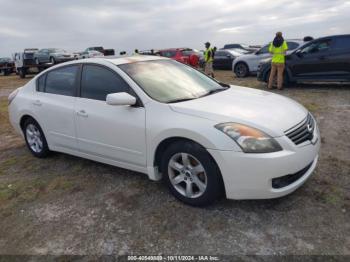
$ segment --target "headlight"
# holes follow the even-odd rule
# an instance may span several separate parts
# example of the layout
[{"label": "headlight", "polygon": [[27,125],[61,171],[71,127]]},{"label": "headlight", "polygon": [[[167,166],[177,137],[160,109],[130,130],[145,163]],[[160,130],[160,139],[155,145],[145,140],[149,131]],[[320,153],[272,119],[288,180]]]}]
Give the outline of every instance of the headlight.
[{"label": "headlight", "polygon": [[278,142],[273,138],[265,133],[259,130],[242,124],[234,123],[223,123],[215,126],[216,128],[224,133],[234,140],[242,148],[243,152],[248,153],[267,153],[281,151],[282,149]]}]

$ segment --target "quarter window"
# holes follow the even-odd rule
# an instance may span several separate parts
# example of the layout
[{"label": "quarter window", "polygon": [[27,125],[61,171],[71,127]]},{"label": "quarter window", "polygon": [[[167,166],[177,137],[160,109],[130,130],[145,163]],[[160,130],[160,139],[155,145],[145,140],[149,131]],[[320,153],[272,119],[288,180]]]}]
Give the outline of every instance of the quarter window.
[{"label": "quarter window", "polygon": [[81,97],[86,98],[105,101],[108,94],[122,92],[129,92],[129,87],[125,81],[119,76],[115,73],[107,69],[100,66],[90,65],[84,65],[82,74],[81,91]]},{"label": "quarter window", "polygon": [[45,74],[41,76],[40,76],[37,81],[37,91],[42,92],[44,92],[45,86],[45,82],[46,74]]},{"label": "quarter window", "polygon": [[68,66],[57,69],[54,70],[47,73],[46,84],[45,92],[48,93],[59,94],[57,95],[74,96],[75,94],[75,88],[76,78],[79,67],[79,66],[75,65],[73,66]]}]

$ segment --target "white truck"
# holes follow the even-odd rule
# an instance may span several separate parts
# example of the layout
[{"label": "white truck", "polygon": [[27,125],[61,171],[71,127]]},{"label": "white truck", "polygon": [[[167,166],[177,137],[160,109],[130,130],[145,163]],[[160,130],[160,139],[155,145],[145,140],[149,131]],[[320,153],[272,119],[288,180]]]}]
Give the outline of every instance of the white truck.
[{"label": "white truck", "polygon": [[34,58],[34,54],[39,51],[38,50],[37,48],[27,48],[21,52],[17,52],[12,55],[14,60],[16,73],[22,78],[24,78],[28,74],[34,74],[39,72],[46,68],[47,68],[53,65],[51,64],[45,64],[39,65],[35,63]]}]

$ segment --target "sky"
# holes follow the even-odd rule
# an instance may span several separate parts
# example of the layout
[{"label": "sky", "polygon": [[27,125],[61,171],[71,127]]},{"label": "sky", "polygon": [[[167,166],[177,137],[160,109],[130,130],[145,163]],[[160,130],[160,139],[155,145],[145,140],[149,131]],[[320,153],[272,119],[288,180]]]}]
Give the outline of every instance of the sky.
[{"label": "sky", "polygon": [[227,0],[145,0],[141,1],[125,0],[0,0],[0,56],[9,56],[14,52],[30,47],[43,48],[62,48],[72,51],[81,51],[90,46],[103,46],[107,48],[114,48],[118,53],[123,50],[130,52],[136,48],[140,50],[176,47],[188,47],[200,49],[204,49],[204,43],[208,41],[219,48],[228,43],[265,44],[273,39],[275,32],[282,31],[285,38],[289,39],[307,36],[319,37],[329,35],[350,33],[350,0],[306,0],[302,1],[294,0],[243,0],[239,1]]}]

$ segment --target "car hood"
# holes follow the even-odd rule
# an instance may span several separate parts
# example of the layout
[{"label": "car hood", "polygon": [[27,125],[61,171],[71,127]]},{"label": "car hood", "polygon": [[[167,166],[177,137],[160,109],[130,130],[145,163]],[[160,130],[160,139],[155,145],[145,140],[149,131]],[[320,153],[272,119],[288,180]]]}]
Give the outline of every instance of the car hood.
[{"label": "car hood", "polygon": [[176,112],[190,115],[210,120],[216,123],[230,122],[234,122],[248,125],[259,129],[274,137],[283,136],[285,131],[302,121],[307,115],[307,110],[301,105],[293,100],[286,97],[269,92],[244,87],[232,86],[228,90],[193,100],[171,104],[169,105],[172,110]]}]

